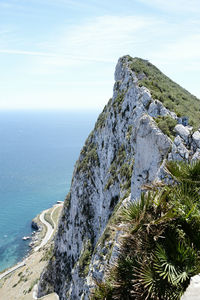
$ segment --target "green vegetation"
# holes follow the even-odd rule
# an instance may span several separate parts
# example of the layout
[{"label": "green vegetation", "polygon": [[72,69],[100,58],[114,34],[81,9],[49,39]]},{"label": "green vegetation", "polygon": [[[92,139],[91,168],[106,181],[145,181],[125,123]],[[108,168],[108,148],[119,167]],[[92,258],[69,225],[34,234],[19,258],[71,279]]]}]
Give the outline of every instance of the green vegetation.
[{"label": "green vegetation", "polygon": [[133,170],[134,163],[134,159],[133,159],[126,162],[122,165],[120,169],[121,183],[120,185],[121,191],[126,191],[124,197],[123,195],[123,199],[127,198],[130,193],[131,185],[131,178]]},{"label": "green vegetation", "polygon": [[92,297],[93,300],[108,299],[122,299],[127,300],[131,299],[140,300],[179,300],[190,282],[190,278],[200,272],[200,161],[192,164],[168,162],[166,166],[167,170],[175,180],[176,184],[157,189],[153,186],[153,191],[143,194],[139,202],[130,203],[126,208],[122,208],[121,213],[121,219],[124,223],[124,235],[117,263],[110,271],[105,282],[98,282]]},{"label": "green vegetation", "polygon": [[64,202],[64,206],[68,209],[70,208],[71,202],[71,193],[69,192],[66,197]]},{"label": "green vegetation", "polygon": [[57,227],[59,220],[60,215],[62,208],[63,207],[57,207],[54,211],[52,215],[52,219],[56,225],[56,227]]},{"label": "green vegetation", "polygon": [[131,69],[138,75],[143,75],[141,80],[139,80],[139,85],[147,87],[150,91],[154,99],[158,99],[163,103],[165,107],[175,112],[179,116],[189,116],[189,121],[192,126],[198,127],[200,123],[200,101],[194,96],[163,74],[163,73],[152,64],[146,60],[138,58],[133,58],[129,57],[130,65]]},{"label": "green vegetation", "polygon": [[78,164],[77,169],[78,172],[82,171],[83,172],[89,170],[92,165],[96,165],[99,166],[99,160],[97,152],[97,145],[93,144],[95,143],[90,143],[88,147],[88,149],[85,145],[81,153],[82,155],[83,153],[84,157]]},{"label": "green vegetation", "polygon": [[44,218],[52,227],[54,230],[54,223],[51,217],[51,213],[53,208],[52,209],[47,211],[44,215]]},{"label": "green vegetation", "polygon": [[111,187],[110,186],[114,184],[114,179],[111,177],[110,176],[106,184],[104,189],[107,190]]},{"label": "green vegetation", "polygon": [[126,138],[128,141],[129,142],[130,142],[130,138],[132,133],[133,127],[133,125],[129,125],[127,131]]},{"label": "green vegetation", "polygon": [[122,104],[124,100],[124,94],[122,91],[121,93],[119,92],[113,103],[113,108],[116,113],[116,110],[119,114],[121,112]]},{"label": "green vegetation", "polygon": [[175,136],[174,127],[175,127],[177,123],[176,120],[175,120],[169,116],[160,116],[156,118],[155,117],[155,122],[156,120],[157,125],[163,133],[170,137],[171,138],[173,138]]},{"label": "green vegetation", "polygon": [[87,275],[89,271],[89,266],[92,254],[92,245],[90,240],[88,240],[84,248],[84,250],[82,254],[79,259],[79,274],[84,277],[87,276]]},{"label": "green vegetation", "polygon": [[114,182],[119,181],[121,182],[120,186],[122,191],[123,190],[130,190],[131,182],[131,178],[133,169],[134,161],[133,159],[127,159],[126,151],[124,146],[123,143],[117,152],[115,157],[109,169],[110,177],[109,177],[104,189],[109,189],[112,184],[114,184]]},{"label": "green vegetation", "polygon": [[38,283],[39,279],[40,278],[36,279],[33,281],[32,282],[29,289],[28,288],[28,293],[30,293],[35,285]]},{"label": "green vegetation", "polygon": [[[120,199],[116,205],[110,218],[105,229],[98,242],[98,243],[95,248],[94,252],[94,254],[96,250],[98,245],[102,246],[101,247],[101,249],[105,246],[107,241],[110,240],[112,241],[116,235],[116,226],[121,220],[121,216],[119,212],[119,209],[122,203],[123,199]],[[113,245],[109,245],[109,251],[107,254],[108,261],[112,253],[112,249]]]},{"label": "green vegetation", "polygon": [[124,145],[121,145],[121,146],[118,150],[109,169],[110,176],[105,186],[105,190],[110,188],[111,185],[115,183],[114,182],[119,180],[118,178],[119,170],[118,170],[122,165],[124,162],[126,158],[126,153]]},{"label": "green vegetation", "polygon": [[16,283],[11,287],[14,288],[19,284],[19,283],[28,281],[28,277],[27,274],[23,274],[21,271],[18,275],[20,277],[17,283]]},{"label": "green vegetation", "polygon": [[53,244],[51,244],[50,248],[47,249],[49,250],[46,250],[43,256],[40,260],[40,262],[43,261],[50,261],[48,260],[52,259],[54,250]]},{"label": "green vegetation", "polygon": [[121,178],[126,178],[124,179],[129,180],[131,178],[132,172],[132,167],[131,169],[129,162],[128,164],[127,162],[123,164],[120,169],[120,174]]},{"label": "green vegetation", "polygon": [[101,129],[105,126],[105,122],[108,116],[108,111],[110,108],[112,100],[112,99],[113,98],[109,99],[108,103],[104,108],[102,112],[99,116],[96,122],[95,126],[95,130]]}]

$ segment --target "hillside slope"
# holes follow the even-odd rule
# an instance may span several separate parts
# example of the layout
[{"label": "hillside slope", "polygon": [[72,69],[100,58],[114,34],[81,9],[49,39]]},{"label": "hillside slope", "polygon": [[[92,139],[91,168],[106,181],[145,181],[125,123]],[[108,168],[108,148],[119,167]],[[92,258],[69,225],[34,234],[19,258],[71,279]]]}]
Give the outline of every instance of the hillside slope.
[{"label": "hillside slope", "polygon": [[[187,126],[187,119],[181,118],[181,112],[190,118],[194,115],[196,123],[200,119],[196,112],[199,108],[199,100],[174,83],[151,64],[146,61],[128,56],[119,59],[115,72],[115,83],[112,97],[100,115],[93,130],[86,141],[75,166],[70,191],[66,198],[55,242],[53,255],[42,275],[39,284],[39,296],[55,291],[59,296],[61,300],[68,299],[89,299],[89,295],[97,280],[101,280],[104,276],[106,267],[112,263],[117,254],[118,244],[118,238],[120,234],[120,228],[116,229],[112,225],[115,221],[117,210],[123,201],[135,200],[140,196],[143,185],[166,178],[163,168],[164,159],[195,159],[200,157],[200,133]],[[190,110],[185,109],[190,102]],[[174,109],[176,113],[168,109]],[[197,129],[199,124],[195,123]],[[177,136],[173,142],[175,134]]]}]

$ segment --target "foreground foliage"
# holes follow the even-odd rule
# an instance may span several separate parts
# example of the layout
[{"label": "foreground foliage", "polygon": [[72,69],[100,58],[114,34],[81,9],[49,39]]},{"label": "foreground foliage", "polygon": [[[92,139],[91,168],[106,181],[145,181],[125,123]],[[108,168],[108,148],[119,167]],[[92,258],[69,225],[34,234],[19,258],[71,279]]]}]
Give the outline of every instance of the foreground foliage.
[{"label": "foreground foliage", "polygon": [[166,166],[168,171],[175,180],[176,184],[157,189],[142,195],[139,202],[131,203],[127,207],[122,210],[122,217],[124,224],[124,235],[117,263],[109,272],[106,282],[97,283],[97,287],[91,299],[109,299],[162,300],[168,299],[173,300],[179,299],[188,285],[191,277],[200,272],[200,174],[200,161],[192,164],[168,162]]}]

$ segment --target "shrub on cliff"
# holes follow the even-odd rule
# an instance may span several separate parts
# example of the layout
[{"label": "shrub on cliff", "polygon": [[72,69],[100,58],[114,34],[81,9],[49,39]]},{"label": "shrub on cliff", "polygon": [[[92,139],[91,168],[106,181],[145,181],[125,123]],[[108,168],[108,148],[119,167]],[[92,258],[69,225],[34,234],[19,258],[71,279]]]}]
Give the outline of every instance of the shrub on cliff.
[{"label": "shrub on cliff", "polygon": [[152,64],[149,61],[138,58],[133,58],[129,57],[130,64],[130,68],[138,75],[139,79],[139,85],[147,87],[150,91],[153,98],[161,101],[164,105],[164,106],[172,111],[174,111],[180,116],[188,116],[190,124],[194,127],[200,123],[200,116],[199,111],[200,113],[199,99],[198,99],[169,78],[165,75],[157,68]]},{"label": "shrub on cliff", "polygon": [[131,203],[127,207],[122,210],[122,217],[124,224],[124,234],[120,251],[116,265],[110,270],[105,283],[98,283],[92,299],[109,299],[162,300],[168,299],[173,300],[179,299],[188,285],[191,277],[200,272],[200,182],[200,161],[192,164],[169,162],[166,167],[174,179],[176,184],[152,191],[142,195],[139,202]]}]

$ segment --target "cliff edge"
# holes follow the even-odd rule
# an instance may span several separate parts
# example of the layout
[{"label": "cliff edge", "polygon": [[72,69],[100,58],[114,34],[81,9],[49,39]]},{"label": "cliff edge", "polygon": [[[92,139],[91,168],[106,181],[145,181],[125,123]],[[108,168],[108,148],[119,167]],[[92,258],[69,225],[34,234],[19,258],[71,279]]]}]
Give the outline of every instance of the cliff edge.
[{"label": "cliff edge", "polygon": [[118,208],[126,201],[134,201],[138,199],[145,184],[149,184],[156,181],[167,180],[163,164],[166,159],[173,160],[194,160],[200,158],[200,132],[196,130],[199,126],[200,117],[197,108],[199,109],[199,100],[172,81],[146,60],[124,56],[118,60],[115,72],[115,82],[112,97],[100,115],[93,130],[86,141],[82,149],[74,170],[70,191],[66,198],[61,216],[53,253],[48,265],[40,277],[38,297],[55,291],[59,296],[61,300],[68,299],[89,299],[91,289],[95,286],[95,282],[103,278],[107,267],[112,263],[117,255],[118,243],[118,238],[120,234],[120,228],[116,229],[112,224],[115,220]]}]

